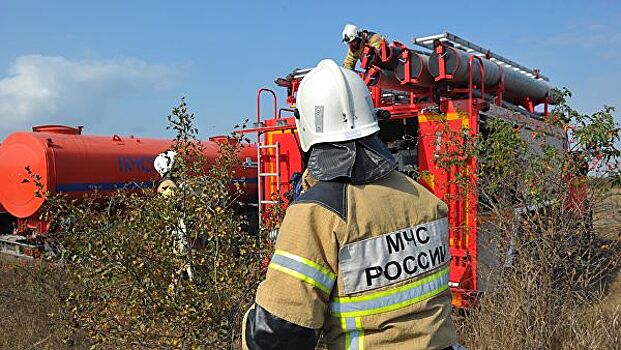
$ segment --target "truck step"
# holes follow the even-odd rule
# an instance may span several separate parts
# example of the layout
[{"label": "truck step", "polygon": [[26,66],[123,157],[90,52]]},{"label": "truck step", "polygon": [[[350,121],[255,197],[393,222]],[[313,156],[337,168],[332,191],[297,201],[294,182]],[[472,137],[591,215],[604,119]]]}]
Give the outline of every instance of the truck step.
[{"label": "truck step", "polygon": [[15,235],[0,235],[0,254],[8,255],[19,258],[31,260],[40,257],[42,249],[42,247],[37,245],[26,242],[23,236]]}]

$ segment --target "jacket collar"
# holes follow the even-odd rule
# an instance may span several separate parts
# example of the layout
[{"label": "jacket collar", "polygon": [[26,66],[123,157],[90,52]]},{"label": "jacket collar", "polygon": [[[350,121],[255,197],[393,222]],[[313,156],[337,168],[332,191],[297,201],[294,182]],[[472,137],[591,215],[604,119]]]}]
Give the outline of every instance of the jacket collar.
[{"label": "jacket collar", "polygon": [[346,180],[354,184],[363,184],[372,182],[386,175],[396,168],[397,164],[391,153],[377,135],[377,133],[364,138],[351,141],[335,143],[317,144],[311,148],[310,155],[308,162],[308,172],[316,179],[322,181],[330,181],[339,179]]}]

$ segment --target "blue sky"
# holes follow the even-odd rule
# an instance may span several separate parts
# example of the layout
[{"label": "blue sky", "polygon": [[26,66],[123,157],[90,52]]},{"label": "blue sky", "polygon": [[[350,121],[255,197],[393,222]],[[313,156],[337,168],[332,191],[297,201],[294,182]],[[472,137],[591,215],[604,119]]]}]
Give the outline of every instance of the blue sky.
[{"label": "blue sky", "polygon": [[85,125],[87,134],[130,134],[156,137],[171,136],[165,129],[165,117],[184,95],[190,108],[196,114],[202,137],[226,133],[245,117],[254,118],[256,89],[263,86],[273,87],[273,80],[297,67],[310,67],[323,58],[342,59],[346,50],[339,38],[343,25],[350,22],[409,44],[413,36],[424,36],[446,31],[456,34],[529,67],[540,68],[556,86],[565,86],[574,92],[573,105],[583,112],[593,112],[605,104],[621,106],[621,1],[523,1],[517,2],[435,1],[227,1],[62,1],[0,0],[0,141],[12,131],[44,123]]}]

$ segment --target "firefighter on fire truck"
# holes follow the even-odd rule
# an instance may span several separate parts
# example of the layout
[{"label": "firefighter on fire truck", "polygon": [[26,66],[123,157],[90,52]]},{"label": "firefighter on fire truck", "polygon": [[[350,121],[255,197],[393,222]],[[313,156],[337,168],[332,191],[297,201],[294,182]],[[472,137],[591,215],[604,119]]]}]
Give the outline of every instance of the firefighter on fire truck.
[{"label": "firefighter on fire truck", "polygon": [[354,71],[357,61],[361,59],[363,54],[365,45],[370,46],[379,50],[382,40],[382,36],[376,33],[365,30],[361,30],[356,26],[352,24],[346,24],[342,33],[342,41],[348,45],[348,51],[343,63],[343,67]]},{"label": "firefighter on fire truck", "polygon": [[321,333],[329,349],[457,349],[457,334],[451,318],[451,294],[448,288],[448,237],[447,206],[417,182],[397,171],[394,158],[378,136],[379,127],[368,89],[363,81],[355,72],[339,67],[333,60],[323,60],[302,80],[297,95],[296,124],[302,149],[308,156],[307,170],[313,180],[309,189],[288,207],[280,229],[266,279],[259,286],[254,304],[246,314],[243,323],[243,349],[314,349]]}]

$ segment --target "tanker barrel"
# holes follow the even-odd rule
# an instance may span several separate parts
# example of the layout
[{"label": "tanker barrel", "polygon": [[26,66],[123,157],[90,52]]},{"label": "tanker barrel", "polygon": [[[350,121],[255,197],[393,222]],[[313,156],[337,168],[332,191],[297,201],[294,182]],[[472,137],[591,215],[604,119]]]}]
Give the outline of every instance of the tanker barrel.
[{"label": "tanker barrel", "polygon": [[[543,120],[543,116],[539,114],[525,110],[524,108],[505,100],[502,100],[501,106],[512,111],[530,116],[532,118],[539,120]],[[494,100],[494,96],[490,95],[491,94],[485,93],[485,99],[489,102]],[[480,91],[476,90],[472,92],[475,98],[482,98]]]},{"label": "tanker barrel", "polygon": [[[528,76],[513,68],[507,67],[502,67],[498,64],[485,58],[481,57],[484,69],[484,79],[485,87],[495,87],[499,85],[501,81],[501,77],[504,76],[504,97],[517,104],[521,104],[525,98],[530,98],[533,102],[538,103],[546,101],[550,94],[551,87],[548,83],[541,79],[535,79]],[[468,61],[472,55],[452,47],[444,46],[445,53],[441,54],[434,51],[430,56],[429,63],[429,71],[434,78],[440,77],[440,55],[444,57],[445,70],[446,74],[452,75],[451,82],[460,85],[467,85],[469,81],[469,66]],[[478,85],[480,84],[480,65],[477,59],[472,68],[473,82]]]},{"label": "tanker barrel", "polygon": [[364,72],[363,78],[365,82],[368,86],[374,86],[379,85],[385,89],[400,90],[404,89],[400,82],[395,75],[393,71],[385,69],[372,68]]},{"label": "tanker barrel", "polygon": [[397,66],[399,64],[403,49],[394,45],[387,45],[385,41],[384,41],[380,49],[378,50],[379,52],[380,61],[376,64],[381,68],[390,70],[394,70]]},{"label": "tanker barrel", "polygon": [[[468,84],[469,80],[469,68],[468,61],[471,55],[452,47],[444,46],[445,53],[441,54],[434,51],[430,56],[428,67],[431,75],[436,78],[440,77],[440,54],[444,59],[445,71],[447,75],[452,75],[451,82],[458,84]],[[501,79],[501,72],[499,67],[494,63],[486,59],[482,59],[485,73],[485,86],[490,87],[498,85]],[[480,84],[480,67],[478,63],[473,65],[472,73],[473,75],[473,80],[476,84]]]},{"label": "tanker barrel", "polygon": [[361,60],[361,68],[366,70],[374,66],[384,69],[390,70],[394,70],[399,63],[402,53],[402,48],[392,45],[387,45],[384,41],[381,47],[377,49],[369,45],[365,46]]},{"label": "tanker barrel", "polygon": [[363,73],[363,79],[368,87],[379,86],[384,90],[391,90],[394,92],[398,91],[409,92],[426,92],[429,87],[406,85],[402,84],[400,80],[397,77],[394,71],[386,69],[381,69],[377,67],[374,67]]},{"label": "tanker barrel", "polygon": [[[410,50],[409,53],[409,59],[405,60],[401,59],[395,70],[395,75],[400,82],[412,82],[412,81],[418,85],[432,85],[434,80],[434,79],[429,72],[428,66],[429,62],[429,56],[424,54],[415,52]],[[409,75],[407,69],[406,65],[409,65]]]},{"label": "tanker barrel", "polygon": [[[153,165],[153,161],[158,154],[171,148],[171,141],[167,139],[140,138],[112,136],[81,135],[81,129],[55,125],[32,128],[35,132],[16,132],[9,135],[2,143],[0,147],[0,204],[11,215],[18,218],[26,218],[36,214],[46,199],[35,195],[36,186],[31,182],[22,183],[29,176],[24,167],[29,166],[33,173],[40,177],[44,192],[62,193],[72,199],[82,198],[96,190],[101,194],[117,190],[137,190],[143,188],[152,188],[160,178]],[[254,200],[257,191],[256,178],[256,167],[234,166],[236,178],[232,181],[246,183],[243,189],[241,200]],[[213,138],[213,141],[202,141],[204,156],[208,164],[212,164],[220,155],[220,143],[228,141],[228,138]],[[249,159],[254,162],[257,154],[255,146],[244,146],[237,155],[240,160]]]},{"label": "tanker barrel", "polygon": [[512,103],[519,104],[526,97],[531,98],[536,103],[548,102],[554,104],[556,101],[551,100],[551,93],[552,87],[544,80],[531,78],[511,68],[505,68],[504,73],[505,87],[507,98]]}]

